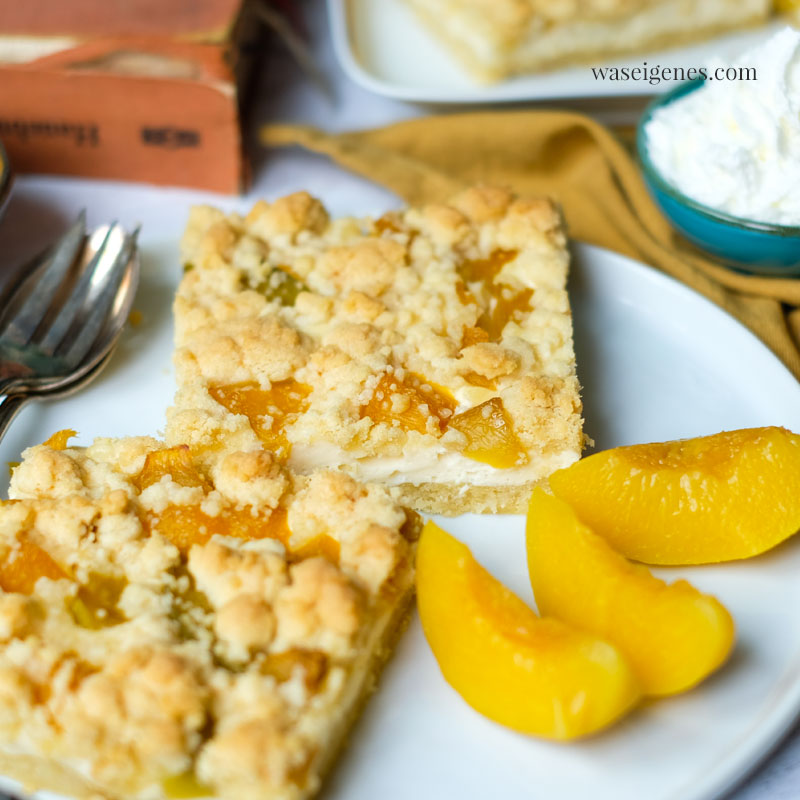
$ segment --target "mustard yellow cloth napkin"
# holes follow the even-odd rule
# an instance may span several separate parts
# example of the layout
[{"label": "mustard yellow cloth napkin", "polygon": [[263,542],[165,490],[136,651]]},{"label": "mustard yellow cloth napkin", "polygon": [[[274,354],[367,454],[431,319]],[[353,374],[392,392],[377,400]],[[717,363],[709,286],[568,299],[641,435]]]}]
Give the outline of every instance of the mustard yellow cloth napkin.
[{"label": "mustard yellow cloth napkin", "polygon": [[607,128],[580,114],[556,111],[518,111],[457,114],[416,119],[377,129],[332,135],[307,126],[277,125],[262,128],[261,139],[267,146],[297,144],[326,155],[344,166],[391,189],[412,205],[440,201],[473,182],[502,185],[524,194],[548,194],[563,206],[571,237],[619,252],[651,265],[680,280],[728,311],[755,332],[800,380],[800,279],[766,278],[737,274],[711,262],[675,233],[650,199],[637,167],[627,150]]}]

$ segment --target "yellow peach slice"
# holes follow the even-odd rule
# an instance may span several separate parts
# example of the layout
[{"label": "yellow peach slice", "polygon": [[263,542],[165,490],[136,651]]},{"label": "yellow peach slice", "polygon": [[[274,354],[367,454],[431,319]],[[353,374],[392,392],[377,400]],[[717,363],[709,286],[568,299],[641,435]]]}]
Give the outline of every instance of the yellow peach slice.
[{"label": "yellow peach slice", "polygon": [[199,487],[209,490],[212,486],[206,477],[198,470],[193,461],[189,447],[185,444],[173,447],[151,451],[147,455],[141,472],[133,479],[140,493],[168,475],[176,484],[187,487]]},{"label": "yellow peach slice", "polygon": [[291,445],[285,433],[285,426],[294,422],[308,407],[307,398],[311,391],[311,387],[289,378],[283,381],[274,382],[268,390],[263,389],[253,382],[225,385],[211,385],[208,392],[214,400],[234,414],[247,416],[253,430],[266,447],[282,460],[287,459],[291,451]]},{"label": "yellow peach slice", "polygon": [[613,643],[630,661],[646,695],[670,695],[692,687],[718,668],[728,657],[734,641],[734,625],[729,613],[714,597],[703,594],[683,579],[669,585],[656,578],[643,566],[633,564],[612,549],[607,542],[584,525],[565,502],[538,488],[533,491],[527,522],[527,551],[530,580],[540,613],[578,627]]},{"label": "yellow peach slice", "polygon": [[474,460],[488,464],[498,469],[505,469],[527,464],[529,459],[513,428],[512,423],[505,410],[502,401],[498,396],[453,417],[450,423],[451,427],[465,434],[467,438],[467,446],[464,451],[464,455]]},{"label": "yellow peach slice", "polygon": [[[369,417],[373,422],[399,426],[403,430],[421,433],[441,433],[447,425],[447,421],[454,411],[456,404],[449,392],[428,382],[422,377],[403,369],[398,378],[398,372],[384,373],[375,387],[369,400],[360,410],[361,418]],[[435,423],[429,428],[427,421],[431,418]]]},{"label": "yellow peach slice", "polygon": [[212,788],[202,783],[196,776],[192,770],[182,773],[166,777],[162,782],[162,788],[166,797],[170,800],[195,800],[198,798],[204,798],[213,797],[215,793]]},{"label": "yellow peach slice", "polygon": [[782,428],[770,427],[725,432],[696,439],[621,447],[594,454],[549,477],[553,493],[570,504],[584,523],[629,558],[651,564],[672,565],[710,563],[747,558],[769,550],[800,529],[800,436]]},{"label": "yellow peach slice", "polygon": [[290,534],[288,527],[286,509],[280,506],[268,515],[254,515],[250,506],[226,509],[215,516],[208,515],[197,505],[169,505],[159,514],[145,517],[144,523],[147,530],[156,531],[170,541],[184,554],[194,545],[202,545],[209,541],[213,535],[229,536],[248,540],[266,538],[275,538],[286,544]]},{"label": "yellow peach slice", "polygon": [[33,594],[36,582],[42,577],[57,580],[68,577],[64,569],[43,549],[22,535],[11,551],[5,553],[0,561],[0,588],[6,592],[13,592],[25,594]]},{"label": "yellow peach slice", "polygon": [[64,429],[56,432],[49,437],[43,444],[43,445],[55,450],[63,450],[67,448],[69,440],[77,435],[76,431],[72,429]]},{"label": "yellow peach slice", "polygon": [[601,730],[630,710],[640,698],[640,688],[630,666],[615,647],[589,634],[554,620],[543,620],[475,561],[469,549],[430,521],[422,531],[417,557],[417,587],[418,605],[424,632],[446,680],[473,708],[494,721],[521,732],[563,741]]}]

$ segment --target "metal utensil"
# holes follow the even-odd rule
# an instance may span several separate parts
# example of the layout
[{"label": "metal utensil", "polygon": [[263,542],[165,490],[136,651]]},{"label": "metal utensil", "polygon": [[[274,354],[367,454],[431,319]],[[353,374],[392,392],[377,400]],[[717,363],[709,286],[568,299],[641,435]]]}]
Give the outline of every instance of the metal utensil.
[{"label": "metal utensil", "polygon": [[[0,397],[0,442],[10,425],[25,405],[30,401],[35,399],[49,401],[63,398],[76,393],[92,382],[105,367],[112,355],[113,344],[104,358],[89,371],[84,373],[74,381],[65,383],[55,388],[33,389],[29,393]],[[3,796],[0,792],[0,800],[3,800]]]},{"label": "metal utensil", "polygon": [[12,173],[7,155],[2,143],[0,143],[0,215],[2,215],[9,196],[13,180]]},{"label": "metal utensil", "polygon": [[136,239],[139,230],[129,235],[117,224],[102,226],[86,237],[83,212],[70,229],[55,246],[36,259],[27,269],[27,274],[6,292],[0,317],[0,394],[13,395],[58,388],[76,380],[93,369],[113,345],[130,310],[138,281],[139,267]]}]

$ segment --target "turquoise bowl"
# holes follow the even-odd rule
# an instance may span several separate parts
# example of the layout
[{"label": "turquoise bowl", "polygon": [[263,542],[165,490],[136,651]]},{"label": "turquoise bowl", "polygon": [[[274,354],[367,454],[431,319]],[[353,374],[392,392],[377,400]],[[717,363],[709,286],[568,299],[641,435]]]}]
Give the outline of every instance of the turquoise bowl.
[{"label": "turquoise bowl", "polygon": [[646,184],[655,201],[674,228],[699,248],[713,256],[724,265],[742,272],[787,277],[800,275],[800,226],[776,225],[739,218],[716,210],[690,199],[665,179],[650,160],[645,133],[645,126],[656,110],[703,86],[704,80],[700,79],[682,85],[650,102],[637,126],[637,148],[640,163]]}]

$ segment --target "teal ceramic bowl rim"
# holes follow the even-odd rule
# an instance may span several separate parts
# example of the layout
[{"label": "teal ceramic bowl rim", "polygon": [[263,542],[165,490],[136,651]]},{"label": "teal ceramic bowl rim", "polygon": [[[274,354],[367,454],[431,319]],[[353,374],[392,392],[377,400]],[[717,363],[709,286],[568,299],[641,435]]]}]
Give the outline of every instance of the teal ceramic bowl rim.
[{"label": "teal ceramic bowl rim", "polygon": [[646,107],[637,124],[636,143],[639,162],[648,180],[662,192],[675,201],[687,207],[708,220],[733,226],[745,230],[784,237],[800,237],[800,225],[793,226],[754,221],[722,212],[700,203],[690,198],[665,179],[650,159],[645,131],[645,127],[657,110],[701,87],[705,83],[705,79],[700,78],[693,81],[686,82],[652,100]]}]

